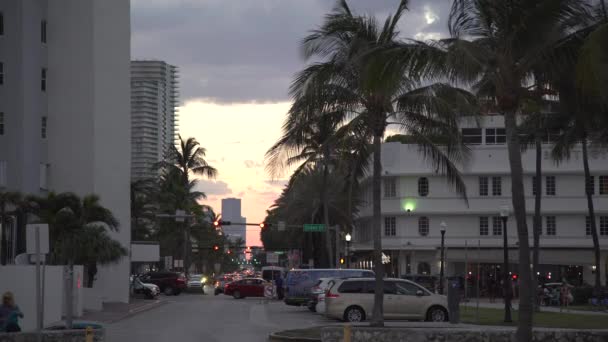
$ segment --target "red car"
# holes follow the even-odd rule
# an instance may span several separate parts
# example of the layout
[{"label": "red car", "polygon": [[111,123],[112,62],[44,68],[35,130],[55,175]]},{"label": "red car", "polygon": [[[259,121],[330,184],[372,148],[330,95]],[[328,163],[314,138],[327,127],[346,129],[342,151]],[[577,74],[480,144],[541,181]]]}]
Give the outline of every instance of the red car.
[{"label": "red car", "polygon": [[224,295],[232,295],[236,299],[248,297],[264,297],[264,287],[271,284],[260,278],[246,278],[238,281],[231,282],[225,285],[224,290]]}]

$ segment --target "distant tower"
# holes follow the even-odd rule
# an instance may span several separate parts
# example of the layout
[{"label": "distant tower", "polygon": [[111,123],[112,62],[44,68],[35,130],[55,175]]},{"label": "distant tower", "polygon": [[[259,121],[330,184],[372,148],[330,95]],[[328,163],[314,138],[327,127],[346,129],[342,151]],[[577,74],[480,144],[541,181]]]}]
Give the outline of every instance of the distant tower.
[{"label": "distant tower", "polygon": [[132,149],[131,180],[150,178],[155,178],[159,175],[153,168],[154,164],[165,159],[170,146],[175,143],[177,135],[176,118],[176,108],[178,104],[178,90],[177,85],[178,81],[177,68],[162,61],[131,61],[131,129],[132,133],[131,144]]},{"label": "distant tower", "polygon": [[[235,198],[227,198],[222,200],[222,220],[231,222],[236,223],[246,223],[246,218],[241,216],[241,199]],[[246,242],[246,226],[242,225],[232,225],[223,227],[224,231],[231,239],[235,240],[240,237]]]}]

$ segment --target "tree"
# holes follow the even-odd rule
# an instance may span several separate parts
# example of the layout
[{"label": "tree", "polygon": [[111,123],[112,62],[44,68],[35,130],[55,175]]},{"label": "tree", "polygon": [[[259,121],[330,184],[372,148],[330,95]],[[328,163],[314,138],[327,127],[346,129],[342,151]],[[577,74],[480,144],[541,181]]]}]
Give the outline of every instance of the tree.
[{"label": "tree", "polygon": [[[303,40],[302,47],[305,57],[319,62],[312,63],[297,75],[291,86],[291,93],[295,101],[303,101],[319,108],[318,112],[338,110],[347,122],[341,130],[347,130],[364,125],[367,132],[371,132],[373,157],[372,171],[374,260],[376,280],[372,326],[383,326],[383,280],[381,224],[381,143],[388,125],[393,124],[415,136],[421,152],[435,169],[446,174],[449,181],[459,193],[465,195],[465,187],[455,164],[464,160],[464,152],[457,127],[456,111],[468,107],[473,98],[466,92],[442,83],[437,83],[423,86],[417,74],[409,74],[402,70],[386,70],[381,48],[397,45],[397,24],[407,7],[408,1],[402,0],[393,16],[389,16],[382,27],[374,17],[354,15],[345,0],[340,0],[332,13],[327,15],[323,24]],[[429,141],[427,135],[442,133],[451,138],[451,144],[440,147]],[[313,111],[298,112],[298,116],[303,116]],[[312,122],[313,118],[300,120]]]},{"label": "tree", "polygon": [[89,277],[89,285],[92,285],[97,269],[97,264],[107,264],[115,262],[127,255],[127,250],[118,242],[114,240],[107,234],[107,230],[118,231],[119,223],[110,210],[101,205],[99,197],[95,195],[88,195],[82,198],[72,193],[50,193],[45,197],[34,198],[37,206],[36,215],[40,221],[49,224],[50,248],[50,259],[53,264],[68,264],[69,273],[67,303],[68,311],[66,315],[66,323],[69,329],[72,324],[73,276],[73,268],[75,264],[82,264],[86,266]]},{"label": "tree", "polygon": [[480,94],[492,94],[489,98],[504,117],[512,184],[512,202],[519,241],[520,298],[517,335],[518,341],[531,341],[532,331],[532,296],[528,232],[526,217],[520,142],[517,134],[516,115],[520,113],[522,102],[528,95],[530,83],[534,81],[534,72],[540,64],[553,75],[559,73],[562,63],[569,58],[569,47],[562,44],[565,37],[585,26],[585,19],[588,15],[587,6],[581,0],[514,0],[508,1],[454,0],[449,17],[450,38],[425,43],[419,42],[410,46],[395,49],[393,58],[428,76],[468,85]]},{"label": "tree", "polygon": [[5,265],[9,257],[8,252],[9,241],[7,239],[8,231],[6,223],[7,221],[7,211],[9,207],[14,207],[20,202],[23,197],[21,193],[17,192],[0,192],[0,224],[2,231],[0,231],[2,238],[0,242],[1,255],[0,256],[1,261],[0,264]]},{"label": "tree", "polygon": [[[205,160],[206,154],[206,149],[200,146],[196,139],[191,137],[186,140],[179,136],[179,146],[171,145],[169,151],[166,161],[159,162],[156,166],[164,171],[164,180],[170,180],[166,185],[171,187],[174,192],[162,193],[164,195],[172,195],[176,196],[177,201],[175,209],[185,210],[187,215],[195,204],[196,206],[196,199],[205,197],[205,194],[201,192],[192,193],[192,189],[196,184],[196,179],[191,179],[191,175],[203,175],[209,178],[215,178],[218,171]],[[188,250],[191,250],[190,237],[191,235],[189,226],[186,222],[183,229],[184,231],[182,242],[183,249],[184,269],[187,274],[191,260],[188,259]]]},{"label": "tree", "polygon": [[145,241],[150,239],[153,232],[154,221],[157,210],[157,206],[154,200],[156,194],[158,183],[151,179],[142,179],[131,182],[130,188],[131,206],[131,218],[132,240],[135,241]]}]

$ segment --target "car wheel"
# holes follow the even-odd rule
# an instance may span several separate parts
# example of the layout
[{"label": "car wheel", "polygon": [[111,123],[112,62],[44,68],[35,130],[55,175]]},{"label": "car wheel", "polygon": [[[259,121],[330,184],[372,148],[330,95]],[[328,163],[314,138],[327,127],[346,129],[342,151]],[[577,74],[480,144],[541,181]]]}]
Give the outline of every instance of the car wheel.
[{"label": "car wheel", "polygon": [[176,296],[177,296],[181,294],[181,291],[177,290],[174,292],[175,297]]},{"label": "car wheel", "polygon": [[220,292],[217,288],[214,292],[215,297],[216,296],[219,295]]},{"label": "car wheel", "polygon": [[233,296],[236,299],[240,299],[241,297],[240,291],[236,290],[238,291],[234,291]]},{"label": "car wheel", "polygon": [[360,322],[365,320],[365,314],[362,308],[361,308],[357,306],[351,306],[346,309],[344,315],[344,320],[348,322]]},{"label": "car wheel", "polygon": [[312,312],[316,312],[316,305],[308,304],[307,306],[310,311]]},{"label": "car wheel", "polygon": [[436,322],[444,322],[448,320],[448,315],[447,310],[442,307],[438,306],[434,306],[429,309],[427,313],[427,321]]},{"label": "car wheel", "polygon": [[166,287],[163,292],[166,296],[170,296],[174,294],[174,289],[171,287]]}]

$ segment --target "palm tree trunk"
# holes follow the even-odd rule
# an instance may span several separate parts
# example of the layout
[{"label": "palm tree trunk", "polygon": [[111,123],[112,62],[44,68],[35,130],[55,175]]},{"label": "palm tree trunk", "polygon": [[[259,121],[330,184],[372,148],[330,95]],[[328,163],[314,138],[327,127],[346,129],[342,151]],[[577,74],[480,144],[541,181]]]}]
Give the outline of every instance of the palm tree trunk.
[{"label": "palm tree trunk", "polygon": [[517,127],[515,110],[508,110],[504,114],[508,148],[509,160],[511,172],[512,190],[512,202],[516,221],[519,244],[519,263],[520,283],[519,317],[517,331],[517,341],[522,342],[528,342],[532,340],[532,321],[533,317],[531,280],[529,238],[526,220],[526,212],[525,197],[523,179],[523,171],[520,146]]},{"label": "palm tree trunk", "polygon": [[325,146],[323,156],[323,168],[322,191],[322,197],[323,213],[325,228],[325,241],[327,257],[327,261],[330,268],[334,267],[333,262],[334,259],[333,256],[332,239],[330,227],[329,213],[328,196],[328,189],[327,182],[329,174],[328,159],[329,161],[329,152],[327,147]]},{"label": "palm tree trunk", "polygon": [[0,204],[0,229],[1,229],[0,233],[1,237],[0,244],[0,264],[2,265],[6,265],[7,261],[7,247],[8,245],[6,235],[6,231],[4,222],[5,216],[5,206],[4,202]]},{"label": "palm tree trunk", "polygon": [[595,295],[598,296],[601,292],[601,278],[600,255],[600,250],[599,241],[596,223],[594,207],[591,189],[586,185],[590,183],[590,177],[591,179],[588,157],[587,142],[587,138],[583,136],[582,142],[583,162],[585,177],[585,191],[587,199],[588,211],[591,223],[591,233],[593,241],[595,265],[596,266],[595,275]]},{"label": "palm tree trunk", "polygon": [[535,188],[536,186],[535,203],[534,223],[533,232],[533,259],[532,282],[532,288],[535,292],[534,299],[535,297],[534,306],[536,312],[540,312],[540,300],[537,289],[538,278],[537,274],[539,266],[539,242],[540,234],[542,229],[541,210],[542,183],[541,179],[542,175],[542,143],[540,137],[537,131],[535,138],[536,152]]},{"label": "palm tree trunk", "polygon": [[384,326],[383,313],[383,297],[384,287],[383,283],[384,273],[384,266],[382,263],[382,247],[381,202],[381,173],[382,169],[381,160],[381,144],[382,134],[375,134],[373,141],[373,176],[372,180],[373,210],[372,230],[374,251],[373,252],[373,257],[375,276],[375,287],[374,302],[371,326],[378,327]]}]

